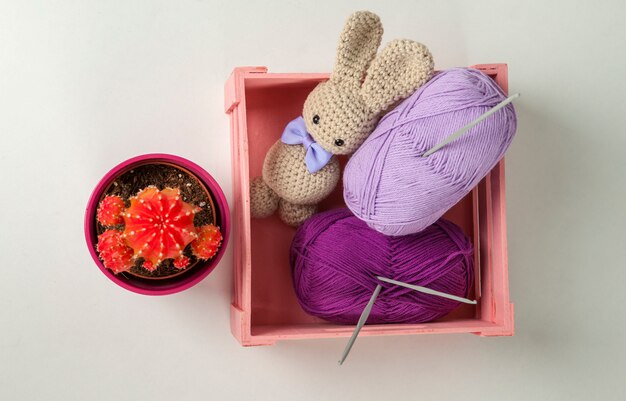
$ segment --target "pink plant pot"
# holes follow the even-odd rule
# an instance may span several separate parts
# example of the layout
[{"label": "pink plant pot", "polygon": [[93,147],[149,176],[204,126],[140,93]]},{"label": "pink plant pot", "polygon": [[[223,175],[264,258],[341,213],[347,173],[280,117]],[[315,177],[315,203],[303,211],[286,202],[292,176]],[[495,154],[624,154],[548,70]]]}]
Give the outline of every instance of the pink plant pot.
[{"label": "pink plant pot", "polygon": [[[98,267],[113,282],[130,291],[145,295],[166,295],[179,292],[188,289],[201,281],[216,267],[223,255],[227,246],[230,232],[230,211],[225,197],[221,188],[212,176],[195,163],[177,156],[165,154],[147,154],[135,157],[118,164],[103,177],[93,191],[87,205],[84,222],[85,237],[90,254]],[[98,238],[96,219],[96,214],[99,201],[105,191],[117,177],[134,168],[144,165],[155,163],[168,163],[179,167],[193,174],[208,190],[213,200],[215,211],[215,224],[220,227],[223,237],[223,243],[214,257],[195,266],[187,272],[170,278],[158,280],[147,280],[140,277],[129,275],[115,274],[104,266],[97,253],[96,246]]]}]

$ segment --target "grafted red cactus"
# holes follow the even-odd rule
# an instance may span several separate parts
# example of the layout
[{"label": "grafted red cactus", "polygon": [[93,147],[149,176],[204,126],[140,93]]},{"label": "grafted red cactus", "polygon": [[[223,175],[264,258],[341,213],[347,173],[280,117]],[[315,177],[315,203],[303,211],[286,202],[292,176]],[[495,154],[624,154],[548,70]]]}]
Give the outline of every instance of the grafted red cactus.
[{"label": "grafted red cactus", "polygon": [[219,228],[213,225],[206,225],[198,228],[198,237],[191,245],[194,255],[201,259],[209,259],[215,255],[221,244],[223,238]]},{"label": "grafted red cactus", "polygon": [[190,258],[184,255],[184,248],[190,244],[194,255],[200,259],[209,259],[215,255],[222,241],[222,236],[218,228],[212,225],[194,227],[194,215],[202,209],[183,201],[179,189],[167,188],[163,190],[151,186],[142,190],[135,196],[130,198],[130,207],[124,210],[124,202],[119,196],[107,196],[100,204],[97,217],[99,222],[108,226],[124,224],[124,231],[108,230],[99,236],[98,250],[105,266],[117,273],[130,269],[138,258],[143,258],[143,268],[154,272],[165,259],[174,259],[173,266],[178,269],[183,269],[189,266]]},{"label": "grafted red cactus", "polygon": [[98,240],[97,249],[102,260],[105,266],[110,269],[116,274],[128,270],[134,265],[133,255],[133,251],[125,242],[121,232],[117,230],[108,230],[98,236]]},{"label": "grafted red cactus", "polygon": [[155,264],[148,260],[144,260],[143,264],[142,265],[145,269],[152,272],[152,271],[156,270],[157,266]]},{"label": "grafted red cactus", "polygon": [[[143,257],[150,267],[159,265],[163,260],[173,258],[182,258],[184,248],[197,237],[196,230],[193,224],[194,216],[201,209],[182,200],[179,189],[167,188],[161,191],[155,187],[147,187],[130,200],[131,206],[123,212],[123,217],[125,225],[124,236],[129,246],[133,248],[135,257]],[[177,263],[182,267],[182,262]]]},{"label": "grafted red cactus", "polygon": [[118,225],[123,223],[123,219],[121,214],[125,207],[124,202],[119,196],[106,196],[100,203],[97,212],[97,219],[102,225],[107,226],[111,226]]},{"label": "grafted red cactus", "polygon": [[175,259],[173,264],[174,266],[175,267],[179,269],[183,269],[187,267],[189,264],[190,263],[189,258],[185,257],[186,256],[182,256],[176,259]]}]

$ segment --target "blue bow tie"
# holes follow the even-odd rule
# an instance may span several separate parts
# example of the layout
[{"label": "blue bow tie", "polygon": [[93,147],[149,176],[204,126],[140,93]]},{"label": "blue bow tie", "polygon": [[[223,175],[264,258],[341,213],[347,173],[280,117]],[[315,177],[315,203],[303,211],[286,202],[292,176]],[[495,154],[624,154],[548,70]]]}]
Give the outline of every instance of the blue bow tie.
[{"label": "blue bow tie", "polygon": [[287,124],[287,125],[281,137],[281,141],[286,144],[293,145],[302,144],[306,150],[305,162],[310,173],[314,173],[320,170],[329,162],[333,155],[316,142],[307,131],[303,117],[298,117]]}]

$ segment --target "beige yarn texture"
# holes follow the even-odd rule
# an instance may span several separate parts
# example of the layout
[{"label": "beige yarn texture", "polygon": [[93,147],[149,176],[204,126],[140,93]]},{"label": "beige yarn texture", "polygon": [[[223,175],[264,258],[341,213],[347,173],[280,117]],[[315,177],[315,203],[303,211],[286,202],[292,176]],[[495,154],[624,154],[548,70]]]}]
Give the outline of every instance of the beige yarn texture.
[{"label": "beige yarn texture", "polygon": [[278,206],[279,198],[277,194],[268,186],[264,182],[262,177],[256,177],[251,181],[250,188],[251,195],[254,193],[255,201],[251,202],[251,215],[256,218],[263,218],[271,216],[276,210]]},{"label": "beige yarn texture", "polygon": [[316,204],[329,195],[336,185],[340,176],[340,170],[338,161],[336,157],[331,158],[328,164],[319,171],[313,174],[308,171],[305,161],[306,149],[300,145],[287,145],[278,140],[270,149],[266,156],[263,167],[263,181],[284,200],[299,205],[305,205]]},{"label": "beige yarn texture", "polygon": [[289,225],[294,226],[298,226],[314,214],[317,210],[317,205],[298,205],[294,204],[281,200],[279,206],[279,216],[283,222]]},{"label": "beige yarn texture", "polygon": [[[425,45],[409,40],[393,40],[376,56],[384,31],[378,15],[362,10],[351,15],[346,23],[340,37],[334,69],[329,80],[318,85],[309,95],[304,103],[303,114],[307,130],[316,142],[333,155],[354,153],[374,129],[379,119],[390,107],[411,94],[432,76],[434,65],[432,57]],[[256,179],[251,182],[250,192],[252,217],[258,218],[271,216],[278,208],[280,217],[286,224],[298,226],[315,212],[317,203],[329,195],[338,183],[340,175],[339,163],[334,155],[324,168],[312,174],[308,171],[305,161],[306,149],[301,145],[287,145],[278,140],[269,150],[264,162],[262,180]]]}]

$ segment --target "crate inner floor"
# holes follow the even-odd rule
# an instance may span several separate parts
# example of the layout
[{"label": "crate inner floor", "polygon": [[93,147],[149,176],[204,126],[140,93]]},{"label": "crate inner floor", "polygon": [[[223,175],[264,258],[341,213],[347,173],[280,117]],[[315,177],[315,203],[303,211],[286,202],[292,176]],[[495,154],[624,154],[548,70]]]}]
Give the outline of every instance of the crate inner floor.
[{"label": "crate inner floor", "polygon": [[[261,335],[279,328],[295,330],[299,328],[315,330],[325,329],[334,330],[342,327],[308,315],[301,309],[294,292],[289,262],[289,250],[295,229],[287,226],[276,215],[265,219],[251,219],[252,261],[251,281],[252,335]],[[267,151],[280,136],[286,124],[301,114],[303,104],[307,96],[318,82],[309,79],[285,78],[264,78],[246,80],[245,100],[249,155],[249,169],[250,179],[261,175],[263,161]],[[444,216],[461,227],[476,246],[473,196],[471,192]],[[478,319],[480,307],[464,304],[438,322],[447,322],[459,320],[465,321]],[[341,181],[331,196],[321,203],[320,211],[345,206],[342,197],[342,186]],[[339,160],[344,167],[347,158],[344,158]],[[481,278],[478,270],[475,278]],[[477,263],[475,268],[480,269]]]}]

